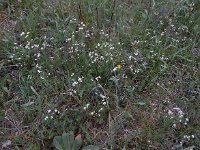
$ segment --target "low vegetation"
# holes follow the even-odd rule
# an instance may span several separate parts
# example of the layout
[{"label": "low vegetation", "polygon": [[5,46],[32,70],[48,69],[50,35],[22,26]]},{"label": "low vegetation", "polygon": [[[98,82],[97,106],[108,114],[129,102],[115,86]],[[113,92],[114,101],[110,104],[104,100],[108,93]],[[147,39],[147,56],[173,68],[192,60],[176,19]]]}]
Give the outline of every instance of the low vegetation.
[{"label": "low vegetation", "polygon": [[[196,149],[200,148],[200,40],[200,0],[121,0],[34,0],[0,0],[0,132],[0,145],[2,149],[30,150],[51,149],[59,148],[64,143],[64,150],[68,150],[67,146],[75,150],[89,148],[87,149],[140,150],[169,150]],[[68,146],[65,141],[73,141]],[[77,147],[77,140],[82,142]]]}]

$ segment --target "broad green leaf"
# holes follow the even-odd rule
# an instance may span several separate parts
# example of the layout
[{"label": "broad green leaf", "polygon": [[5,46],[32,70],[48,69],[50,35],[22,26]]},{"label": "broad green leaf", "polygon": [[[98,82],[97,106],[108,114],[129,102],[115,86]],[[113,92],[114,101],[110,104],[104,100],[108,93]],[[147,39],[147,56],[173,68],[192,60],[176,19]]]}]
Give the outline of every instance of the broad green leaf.
[{"label": "broad green leaf", "polygon": [[61,136],[58,136],[54,137],[53,141],[53,145],[59,150],[66,150],[62,147],[64,147],[62,137]]},{"label": "broad green leaf", "polygon": [[62,138],[64,146],[66,150],[69,149],[73,150],[74,148],[73,149],[74,145],[73,147],[74,143],[74,136],[73,132],[70,131],[69,133],[65,133],[65,131],[62,135]]},{"label": "broad green leaf", "polygon": [[61,135],[63,136],[56,136],[53,141],[54,146],[58,149],[61,150],[79,150],[81,146],[82,142],[82,139],[74,139],[74,134],[71,130],[69,133],[65,133],[65,132]]},{"label": "broad green leaf", "polygon": [[89,145],[85,147],[81,150],[99,150],[101,149],[97,146],[91,145]]}]

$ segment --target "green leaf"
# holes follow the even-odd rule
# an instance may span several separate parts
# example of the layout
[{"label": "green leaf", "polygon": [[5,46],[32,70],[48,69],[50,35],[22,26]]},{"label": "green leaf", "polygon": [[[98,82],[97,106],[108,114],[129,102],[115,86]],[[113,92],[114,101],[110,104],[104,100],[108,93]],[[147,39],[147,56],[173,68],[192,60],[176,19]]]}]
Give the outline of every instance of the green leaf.
[{"label": "green leaf", "polygon": [[109,79],[109,80],[113,81],[117,87],[119,85],[117,77],[113,76]]},{"label": "green leaf", "polygon": [[62,135],[62,137],[65,149],[68,150],[66,149],[70,149],[74,150],[74,135],[72,131],[68,132],[70,133],[65,133],[65,131]]},{"label": "green leaf", "polygon": [[80,148],[82,144],[82,139],[78,139],[80,140],[75,140],[75,149],[80,149]]},{"label": "green leaf", "polygon": [[61,136],[55,136],[53,140],[53,145],[59,150],[66,150],[64,148],[63,141]]},{"label": "green leaf", "polygon": [[101,149],[97,146],[91,145],[89,145],[85,147],[81,150],[99,150]]},{"label": "green leaf", "polygon": [[3,87],[3,90],[7,93],[9,94],[9,91],[7,87]]},{"label": "green leaf", "polygon": [[71,130],[69,133],[64,132],[62,135],[63,136],[58,136],[54,137],[53,144],[58,150],[79,150],[81,146],[82,142],[82,139],[74,139],[74,134]]}]

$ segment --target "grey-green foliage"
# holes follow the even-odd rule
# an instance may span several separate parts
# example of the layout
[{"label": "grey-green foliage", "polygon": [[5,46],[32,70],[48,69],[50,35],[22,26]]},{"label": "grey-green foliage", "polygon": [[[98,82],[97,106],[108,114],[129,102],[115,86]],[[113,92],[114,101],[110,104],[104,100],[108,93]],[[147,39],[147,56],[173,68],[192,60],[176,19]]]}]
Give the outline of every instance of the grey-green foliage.
[{"label": "grey-green foliage", "polygon": [[80,140],[74,139],[74,134],[73,132],[65,133],[65,132],[61,135],[63,136],[58,136],[54,137],[53,144],[58,150],[76,150],[80,149],[81,143],[82,145],[82,141],[83,140],[79,139]]},{"label": "grey-green foliage", "polygon": [[191,150],[195,149],[195,146],[191,146],[189,147],[182,150]]},{"label": "grey-green foliage", "polygon": [[81,150],[100,150],[100,148],[96,146],[92,145],[89,145],[85,147]]},{"label": "grey-green foliage", "polygon": [[[81,138],[77,139],[74,139],[74,134],[73,132],[65,133],[65,132],[61,135],[63,136],[55,136],[53,140],[53,145],[59,150],[79,150],[82,144],[82,140]],[[99,150],[99,147],[91,145],[89,145],[85,147],[81,150]]]}]

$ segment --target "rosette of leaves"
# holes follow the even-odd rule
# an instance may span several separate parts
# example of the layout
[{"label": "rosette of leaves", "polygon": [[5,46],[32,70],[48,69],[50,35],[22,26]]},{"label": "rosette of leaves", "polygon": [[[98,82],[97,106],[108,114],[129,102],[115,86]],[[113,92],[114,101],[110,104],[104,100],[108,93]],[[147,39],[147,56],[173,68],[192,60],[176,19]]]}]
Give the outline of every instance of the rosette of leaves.
[{"label": "rosette of leaves", "polygon": [[[68,133],[65,133],[65,132],[61,135],[63,136],[55,136],[53,140],[53,145],[57,148],[55,149],[62,150],[80,150],[82,143],[82,139],[80,138],[74,138],[74,133],[72,131]],[[81,150],[99,150],[99,147],[91,145],[85,147]]]}]

